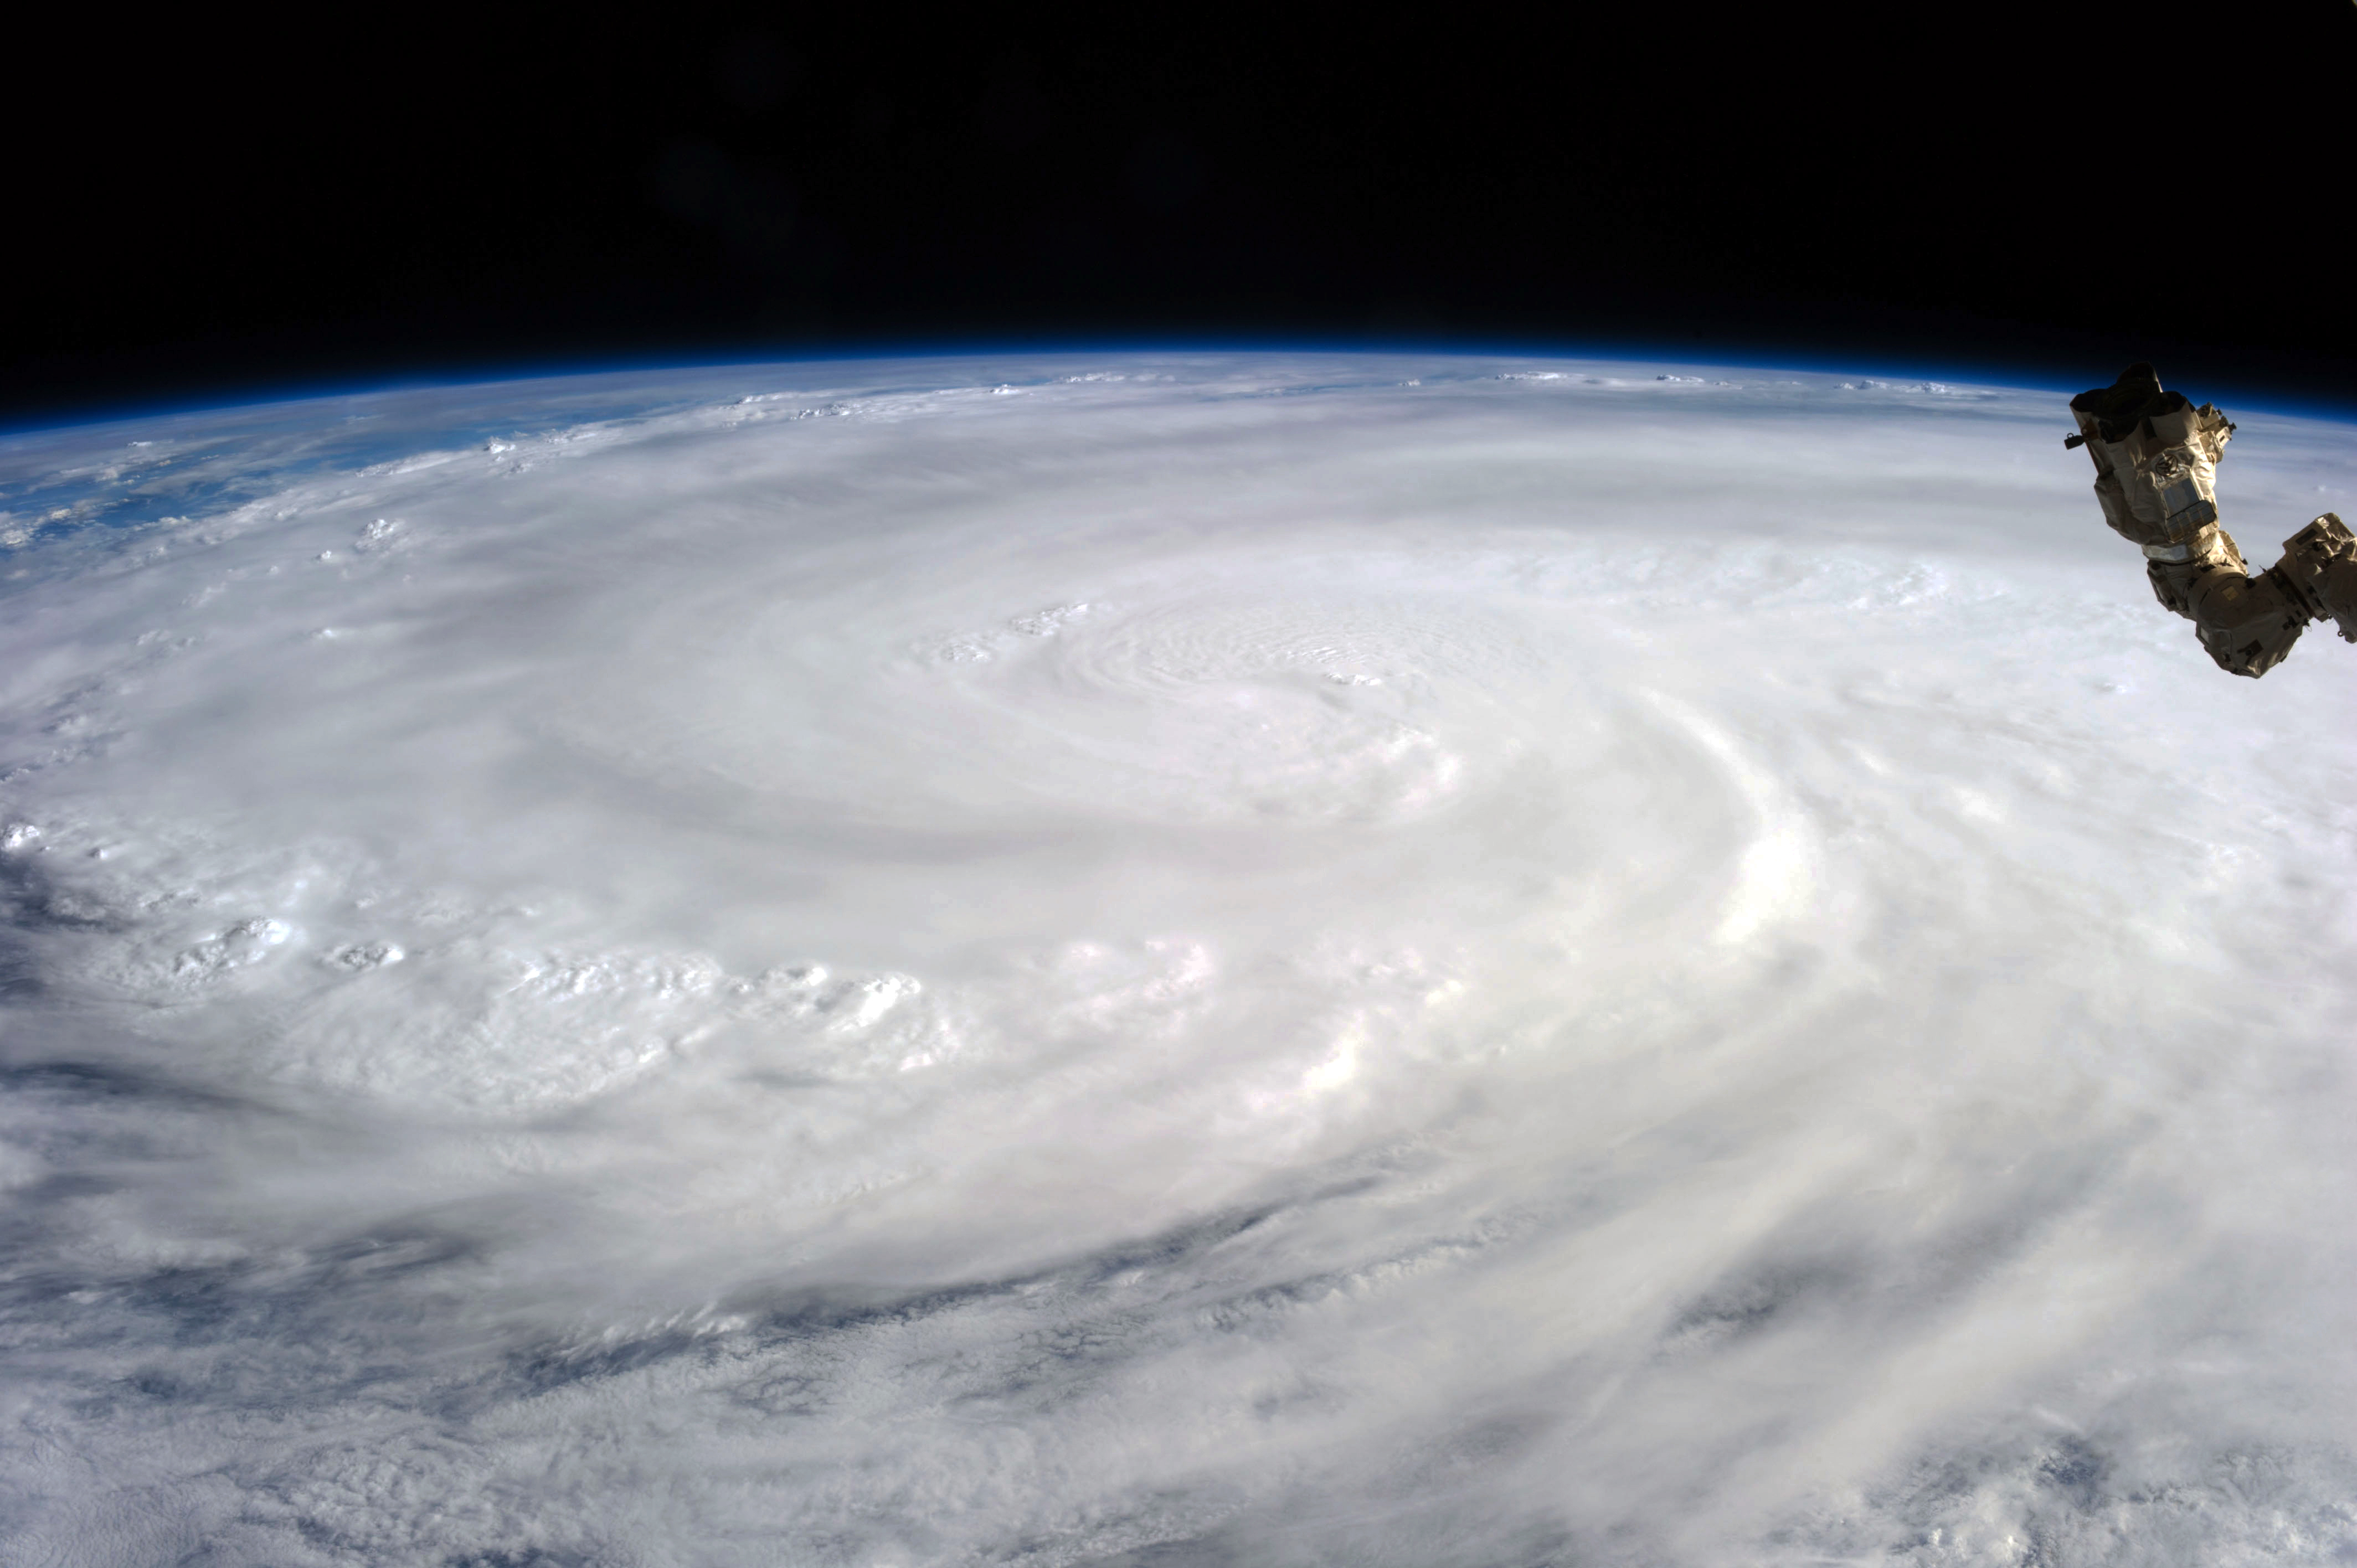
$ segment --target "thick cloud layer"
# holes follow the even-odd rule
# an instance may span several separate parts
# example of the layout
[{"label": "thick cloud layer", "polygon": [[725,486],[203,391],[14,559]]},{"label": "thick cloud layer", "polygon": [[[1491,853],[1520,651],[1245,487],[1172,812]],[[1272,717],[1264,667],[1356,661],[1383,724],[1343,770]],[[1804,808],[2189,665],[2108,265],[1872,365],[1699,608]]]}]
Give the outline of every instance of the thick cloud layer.
[{"label": "thick cloud layer", "polygon": [[[2053,395],[1743,371],[1336,355],[797,365],[402,393],[27,437],[0,446],[1,1181],[6,1182],[5,1555],[48,1564],[1961,1563],[2335,1561],[2357,1552],[2350,1023],[2357,974],[2357,655],[2319,632],[2264,683],[2220,675],[2102,525]],[[2349,431],[2241,411],[2222,497],[2251,556],[2348,496]]]}]

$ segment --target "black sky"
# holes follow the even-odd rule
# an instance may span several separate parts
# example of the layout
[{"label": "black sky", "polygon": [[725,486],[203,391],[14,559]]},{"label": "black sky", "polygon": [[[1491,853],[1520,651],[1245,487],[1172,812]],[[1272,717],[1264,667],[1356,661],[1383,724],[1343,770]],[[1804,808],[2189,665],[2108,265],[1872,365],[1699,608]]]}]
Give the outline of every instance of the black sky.
[{"label": "black sky", "polygon": [[154,31],[112,16],[16,39],[10,288],[0,411],[16,423],[130,403],[230,397],[258,387],[492,371],[503,367],[1069,338],[1462,341],[1819,358],[2105,379],[2127,358],[2154,357],[2175,381],[2209,377],[2357,403],[2357,314],[2349,296],[2357,6],[2320,0],[2266,8],[1952,7],[1887,13],[1567,8],[1537,24],[1401,11],[1386,20],[1166,9],[1049,23],[909,11],[857,24],[821,10],[346,19],[332,31],[221,30],[216,16]]}]

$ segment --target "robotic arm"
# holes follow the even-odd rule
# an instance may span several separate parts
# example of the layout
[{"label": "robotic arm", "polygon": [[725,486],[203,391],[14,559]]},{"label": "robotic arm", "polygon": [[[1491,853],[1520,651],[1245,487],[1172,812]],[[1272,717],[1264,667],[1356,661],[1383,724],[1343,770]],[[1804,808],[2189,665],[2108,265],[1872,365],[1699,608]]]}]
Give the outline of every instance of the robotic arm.
[{"label": "robotic arm", "polygon": [[2282,662],[2309,620],[2334,620],[2344,639],[2357,643],[2357,536],[2334,514],[2323,514],[2286,542],[2284,557],[2273,567],[2253,577],[2232,538],[2217,526],[2214,470],[2235,427],[2212,404],[2193,405],[2182,392],[2164,392],[2148,363],[2127,369],[2111,387],[2082,392],[2071,404],[2081,433],[2066,439],[2066,446],[2086,446],[2098,471],[2095,490],[2108,525],[2145,551],[2149,582],[2164,607],[2194,621],[2197,637],[2222,670],[2255,678]]}]

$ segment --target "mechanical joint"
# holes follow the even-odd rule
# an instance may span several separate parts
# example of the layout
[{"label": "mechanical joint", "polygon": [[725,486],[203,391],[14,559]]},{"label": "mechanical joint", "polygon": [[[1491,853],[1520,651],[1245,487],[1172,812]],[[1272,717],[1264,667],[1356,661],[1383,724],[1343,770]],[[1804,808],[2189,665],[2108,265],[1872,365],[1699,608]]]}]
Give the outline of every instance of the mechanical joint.
[{"label": "mechanical joint", "polygon": [[2285,542],[2283,558],[2268,575],[2279,577],[2312,619],[2334,621],[2343,639],[2357,643],[2357,537],[2334,513],[2326,513]]}]

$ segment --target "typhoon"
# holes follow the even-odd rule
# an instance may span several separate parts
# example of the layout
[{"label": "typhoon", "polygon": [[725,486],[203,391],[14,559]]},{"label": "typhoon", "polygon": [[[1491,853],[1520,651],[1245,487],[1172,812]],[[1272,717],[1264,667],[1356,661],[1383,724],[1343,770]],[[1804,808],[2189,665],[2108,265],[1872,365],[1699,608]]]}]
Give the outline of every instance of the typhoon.
[{"label": "typhoon", "polygon": [[[0,1561],[57,1568],[1603,1568],[2328,1563],[2357,1555],[2356,752],[2347,660],[2294,660],[2264,682],[2187,682],[2174,621],[2120,596],[2113,543],[2052,450],[2058,390],[1740,366],[1276,351],[1045,354],[734,366],[372,392],[6,435],[0,460]],[[2357,429],[2260,403],[2241,410],[2235,507],[2313,516],[2357,489]],[[2176,448],[2190,410],[2105,408],[2095,433],[2124,487]],[[2207,521],[2154,569],[2235,659],[2250,640],[2211,608],[2276,591],[2189,577]]]}]

